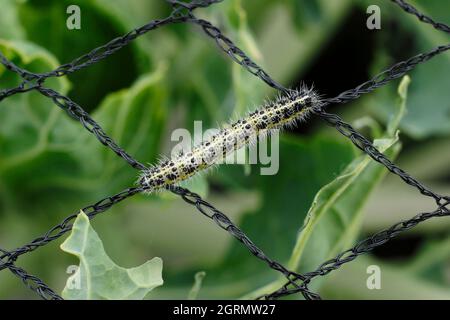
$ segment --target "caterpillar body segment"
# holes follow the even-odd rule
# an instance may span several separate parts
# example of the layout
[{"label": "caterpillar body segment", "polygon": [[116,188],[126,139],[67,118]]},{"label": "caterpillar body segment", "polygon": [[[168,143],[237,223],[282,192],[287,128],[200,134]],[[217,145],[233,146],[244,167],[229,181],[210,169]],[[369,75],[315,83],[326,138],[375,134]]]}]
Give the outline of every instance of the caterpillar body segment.
[{"label": "caterpillar body segment", "polygon": [[215,134],[193,148],[191,152],[181,153],[173,159],[163,160],[158,164],[142,171],[139,182],[143,186],[147,188],[148,192],[158,191],[171,185],[181,182],[219,162],[229,155],[245,146],[256,142],[259,136],[270,134],[271,130],[280,129],[295,126],[297,122],[305,119],[313,107],[319,104],[318,96],[311,89],[302,89],[282,96],[277,99],[269,102],[264,106],[250,113],[245,117],[234,122],[222,128]]}]

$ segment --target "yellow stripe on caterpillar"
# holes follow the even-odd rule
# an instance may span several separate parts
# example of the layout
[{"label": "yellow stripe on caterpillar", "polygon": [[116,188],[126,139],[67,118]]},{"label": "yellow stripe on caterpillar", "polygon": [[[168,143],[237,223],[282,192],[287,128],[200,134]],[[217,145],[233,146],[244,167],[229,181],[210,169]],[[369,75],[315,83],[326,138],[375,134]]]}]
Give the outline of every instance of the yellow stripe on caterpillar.
[{"label": "yellow stripe on caterpillar", "polygon": [[254,143],[261,134],[270,134],[271,130],[284,128],[295,125],[297,121],[304,120],[308,115],[312,107],[317,106],[319,102],[318,96],[310,89],[302,89],[279,97],[275,101],[269,102],[264,106],[250,113],[245,117],[221,129],[209,138],[193,148],[191,152],[181,154],[174,159],[162,161],[157,165],[142,171],[139,182],[143,186],[150,192],[162,189],[185,180],[215,164],[229,155],[247,145]]}]

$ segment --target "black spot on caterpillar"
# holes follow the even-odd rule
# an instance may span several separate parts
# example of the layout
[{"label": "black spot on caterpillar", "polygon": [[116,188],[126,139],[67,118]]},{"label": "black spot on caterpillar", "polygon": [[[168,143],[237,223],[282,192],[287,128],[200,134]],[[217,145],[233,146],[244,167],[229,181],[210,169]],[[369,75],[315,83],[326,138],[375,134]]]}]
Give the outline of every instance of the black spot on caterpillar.
[{"label": "black spot on caterpillar", "polygon": [[245,117],[236,121],[230,125],[225,126],[216,134],[212,136],[207,140],[194,147],[192,151],[185,154],[181,153],[175,158],[171,160],[163,160],[157,165],[142,171],[139,182],[143,186],[148,188],[149,193],[183,181],[219,162],[223,158],[245,146],[256,142],[259,136],[270,134],[271,130],[293,127],[300,121],[306,119],[312,108],[319,104],[319,96],[311,89],[302,88],[285,95],[279,96],[276,100],[267,102],[264,106],[250,113]]}]

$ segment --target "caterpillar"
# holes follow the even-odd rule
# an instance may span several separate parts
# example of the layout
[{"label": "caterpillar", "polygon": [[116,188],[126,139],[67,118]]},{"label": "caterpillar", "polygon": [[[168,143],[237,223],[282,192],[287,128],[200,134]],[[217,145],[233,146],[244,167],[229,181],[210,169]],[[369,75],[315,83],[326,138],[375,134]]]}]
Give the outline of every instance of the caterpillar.
[{"label": "caterpillar", "polygon": [[138,182],[150,192],[156,191],[181,182],[208,168],[227,156],[245,146],[256,142],[260,135],[266,136],[273,130],[295,126],[297,122],[305,119],[313,107],[319,104],[318,95],[311,89],[303,88],[278,97],[276,100],[267,102],[264,106],[250,113],[245,117],[225,126],[216,133],[196,146],[189,152],[185,153],[181,152],[178,156],[172,159],[162,160],[158,165],[152,166],[142,171]]}]

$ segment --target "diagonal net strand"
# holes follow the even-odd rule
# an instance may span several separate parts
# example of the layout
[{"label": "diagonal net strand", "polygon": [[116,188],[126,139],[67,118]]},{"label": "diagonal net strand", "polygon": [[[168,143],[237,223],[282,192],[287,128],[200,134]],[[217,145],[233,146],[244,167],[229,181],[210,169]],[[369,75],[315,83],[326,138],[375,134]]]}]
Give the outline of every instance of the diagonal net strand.
[{"label": "diagonal net strand", "polygon": [[[414,227],[420,223],[436,217],[450,216],[450,210],[446,207],[450,202],[448,197],[447,202],[442,205],[436,210],[432,212],[421,213],[408,220],[401,221],[384,230],[378,232],[373,235],[372,236],[361,241],[353,247],[340,253],[334,258],[323,263],[314,271],[303,274],[299,280],[307,284],[314,278],[318,276],[323,276],[333,271],[338,269],[343,265],[354,260],[359,256],[367,253],[384,244],[399,234],[408,230]],[[263,297],[267,299],[273,299],[282,297],[288,295],[294,294],[299,292],[297,288],[288,289],[289,283],[287,283],[279,289]]]},{"label": "diagonal net strand", "polygon": [[[100,127],[94,122],[84,110],[69,99],[52,90],[38,86],[36,89],[44,95],[52,98],[58,106],[65,110],[73,117],[81,121],[84,126],[91,132],[94,132],[99,140],[103,143],[103,138],[106,138],[105,144],[129,162],[134,161],[134,159],[130,157],[121,149],[114,144],[106,134],[104,134]],[[14,254],[9,255],[11,260],[15,259],[22,254],[29,252],[58,238],[63,234],[71,229],[71,225],[67,228],[61,227],[66,225],[68,219],[72,220],[77,216],[72,214],[64,223],[53,228],[44,236],[36,239],[29,244],[15,250],[14,249]],[[270,262],[273,269],[280,272],[284,271],[284,274],[292,274],[278,263],[276,263],[265,257]],[[247,237],[243,243],[252,250],[258,249],[263,256],[264,255]],[[54,231],[59,229],[60,232],[54,236],[50,236]],[[133,166],[139,169],[145,168],[138,163],[139,166]],[[222,219],[228,219],[223,213],[222,214]],[[234,227],[236,231],[236,226],[231,224],[229,228]],[[203,203],[207,203],[207,202],[199,198]],[[309,296],[313,296],[314,294],[310,292]],[[186,188],[184,192],[189,192]],[[92,128],[88,126],[94,126]]]},{"label": "diagonal net strand", "polygon": [[450,33],[450,27],[444,23],[439,22],[435,22],[432,18],[425,15],[416,9],[415,7],[408,3],[402,0],[390,0],[400,6],[405,12],[415,15],[420,21],[431,25],[436,29],[447,33]]},{"label": "diagonal net strand", "polygon": [[0,266],[1,268],[4,264],[8,265],[6,267],[16,276],[21,279],[25,286],[27,287],[45,300],[62,300],[62,298],[40,279],[37,277],[26,272],[24,269],[17,266],[12,263],[5,263],[0,260]]},{"label": "diagonal net strand", "polygon": [[[60,223],[52,228],[43,235],[35,239],[23,246],[11,251],[2,250],[4,253],[0,256],[0,260],[7,258],[11,262],[14,262],[19,256],[33,251],[59,238],[72,229],[73,222],[79,213],[77,212],[67,217]],[[94,204],[81,209],[87,216],[91,219],[110,208],[114,205],[132,196],[145,191],[145,187],[138,187],[136,188],[129,188],[115,195],[102,199]],[[0,265],[0,271],[5,268],[5,265]]]},{"label": "diagonal net strand", "polygon": [[[240,241],[256,256],[267,263],[273,269],[283,274],[290,281],[291,278],[302,278],[299,274],[289,271],[279,263],[269,258],[223,213],[204,200],[198,195],[184,188],[178,187],[168,189],[175,194],[179,195],[188,203],[194,204],[197,209],[205,215],[212,219],[222,228],[230,233]],[[4,252],[0,259],[8,259],[9,262],[14,261],[20,256],[33,251],[59,238],[72,229],[72,223],[78,214],[72,214],[62,222],[51,229],[44,235],[35,239],[26,245],[9,252],[2,250]],[[135,194],[140,193],[145,191],[144,187],[128,189],[115,196],[106,198],[91,206],[82,209],[87,215],[92,220],[97,214],[106,210],[115,204]],[[305,298],[316,299],[321,298],[308,290],[306,286],[298,289],[304,294]],[[0,265],[0,271],[5,268],[9,268],[11,264],[6,264]],[[206,208],[213,211],[212,215],[207,214]],[[295,282],[291,283],[296,286]]]},{"label": "diagonal net strand", "polygon": [[[33,73],[19,67],[5,57],[0,50],[0,62],[7,69],[19,75],[24,81],[22,84],[15,88],[0,91],[0,101],[5,98],[16,93],[24,92],[23,89],[27,82],[34,82],[36,83],[31,89],[44,83],[47,78],[54,77],[60,77],[65,76],[94,64],[108,57],[129,44],[134,40],[150,31],[165,25],[185,22],[188,16],[181,14],[181,8],[175,8],[169,17],[162,19],[153,20],[146,24],[120,37],[114,39],[102,46],[98,47],[68,63],[62,65],[51,71],[43,73]],[[192,6],[191,10],[195,9],[197,6]]]},{"label": "diagonal net strand", "polygon": [[62,65],[56,69],[50,72],[39,74],[39,78],[44,79],[51,77],[59,77],[70,74],[96,63],[108,57],[129,44],[134,40],[150,31],[165,25],[184,22],[187,16],[182,15],[177,15],[180,9],[176,9],[169,17],[159,20],[155,20],[120,37],[114,39],[102,46],[97,48],[86,54],[66,64]]},{"label": "diagonal net strand", "polygon": [[290,90],[289,89],[280,84],[271,77],[243,51],[235,45],[233,41],[225,36],[219,28],[213,25],[208,21],[201,19],[197,19],[192,14],[189,20],[188,18],[188,22],[199,25],[208,36],[214,39],[218,47],[230,57],[235,62],[252,74],[264,81],[267,85],[287,94]]},{"label": "diagonal net strand", "polygon": [[178,0],[165,0],[174,7],[181,7],[186,9],[190,11],[194,10],[194,9],[202,7],[203,8],[210,6],[210,5],[218,3],[224,1],[222,0],[194,0],[190,2],[186,2]]},{"label": "diagonal net strand", "polygon": [[[323,264],[315,271],[302,275],[288,270],[280,264],[266,256],[227,216],[197,195],[184,188],[172,187],[168,189],[196,208],[201,213],[211,219],[221,228],[228,232],[245,246],[256,257],[267,263],[269,267],[285,275],[288,281],[281,289],[267,296],[267,298],[276,298],[290,294],[301,292],[306,299],[320,299],[319,295],[308,290],[308,284],[314,277],[324,275],[377,246],[381,245],[399,233],[405,231],[430,218],[448,215],[448,198],[434,193],[394,164],[377,150],[367,139],[336,115],[324,112],[324,108],[331,103],[344,103],[357,99],[363,94],[370,92],[405,74],[435,56],[448,50],[450,45],[444,45],[396,64],[392,67],[354,89],[348,90],[333,98],[324,100],[322,105],[313,111],[319,116],[349,139],[358,147],[393,173],[399,176],[407,183],[418,188],[422,194],[434,198],[440,207],[432,213],[423,213],[407,221],[401,222],[386,230],[380,232]],[[194,9],[221,2],[223,0],[194,0],[190,2],[175,0],[165,0],[174,8],[169,17],[161,20],[155,20],[84,55],[47,73],[35,74],[16,66],[0,53],[0,62],[9,70],[18,74],[24,80],[18,87],[0,91],[0,101],[14,94],[35,90],[52,99],[54,103],[63,109],[71,116],[79,120],[86,129],[95,135],[100,142],[107,146],[138,170],[145,167],[122,150],[82,108],[68,98],[42,85],[47,78],[63,76],[89,66],[109,56],[147,32],[164,25],[187,22],[199,25],[208,36],[214,38],[219,48],[223,51],[234,61],[272,87],[285,93],[291,91],[275,81],[216,27],[206,20],[196,18],[192,13]],[[17,258],[21,255],[32,251],[58,238],[70,230],[76,213],[65,219],[62,223],[48,231],[45,235],[36,239],[24,246],[10,252],[0,249],[0,270],[7,268],[22,279],[28,287],[45,299],[60,299],[57,295],[40,280],[14,265]],[[106,210],[115,204],[135,194],[145,191],[142,187],[128,189],[114,196],[106,198],[84,209],[90,218],[94,218],[97,214]],[[422,22],[430,24],[437,29],[448,33],[449,27],[424,15],[412,6],[401,0],[391,0],[407,12],[416,15]]]},{"label": "diagonal net strand", "polygon": [[182,23],[187,21],[189,15],[182,12],[185,7],[189,12],[201,7],[206,7],[224,0],[219,0],[194,1],[190,3],[186,3],[179,1],[175,1],[167,0],[170,4],[177,5],[169,16],[163,19],[159,19],[153,20],[146,24],[122,36],[115,38],[106,44],[96,48],[85,54],[49,72],[41,73],[33,73],[19,67],[10,61],[0,52],[0,62],[9,70],[18,74],[23,78],[29,81],[35,81],[42,82],[46,79],[52,77],[61,77],[75,72],[98,62],[108,57],[128,45],[134,40],[150,31],[169,24]]},{"label": "diagonal net strand", "polygon": [[[313,112],[339,131],[343,135],[351,140],[354,145],[368,154],[376,161],[382,164],[391,172],[397,175],[408,184],[417,188],[421,194],[431,197],[439,204],[442,200],[443,196],[437,194],[412,177],[393,163],[375,148],[372,143],[350,125],[336,115],[324,112],[324,107],[332,103],[345,103],[359,98],[362,94],[369,93],[395,79],[399,78],[419,65],[444,52],[450,49],[450,44],[444,46],[440,46],[428,52],[417,55],[405,61],[399,62],[388,69],[380,73],[370,80],[352,89],[346,91],[334,98],[328,99],[324,99],[321,106],[313,110]],[[214,39],[221,50],[225,52],[237,63],[242,66],[248,71],[258,77],[270,86],[283,92],[287,92],[290,90],[284,87],[274,80],[258,65],[221,32],[221,30],[207,21],[193,17],[189,21],[200,25],[206,33],[206,34]]]},{"label": "diagonal net strand", "polygon": [[433,198],[438,205],[445,201],[445,197],[436,193],[425,186],[391,161],[383,154],[378,151],[368,139],[354,129],[352,126],[345,122],[338,116],[334,114],[327,113],[320,108],[312,111],[318,115],[329,124],[334,127],[343,135],[351,140],[353,144],[372,158],[372,159],[386,167],[390,172],[400,177],[407,184],[416,188],[423,195]]},{"label": "diagonal net strand", "polygon": [[[111,138],[107,136],[98,124],[79,106],[68,98],[51,89],[42,86],[43,81],[40,76],[34,77],[33,74],[14,65],[6,60],[5,64],[12,65],[11,69],[21,70],[21,76],[27,76],[26,82],[38,79],[37,84],[29,89],[35,89],[45,96],[52,98],[55,104],[67,112],[72,117],[80,121],[89,132],[94,133],[98,140],[103,144],[107,146],[124,159],[135,168],[141,170],[146,168],[130,156],[114,142]],[[58,238],[63,234],[71,229],[71,225],[65,228],[68,221],[75,219],[76,215],[71,215],[60,225],[53,228],[42,237],[36,239],[29,244],[15,250],[13,254],[8,253],[8,259],[14,261],[21,255],[32,251],[39,247],[44,245]],[[251,252],[257,249],[264,261],[268,262],[270,267],[275,270],[282,273],[290,280],[289,276],[292,275],[298,278],[300,275],[288,271],[280,264],[273,261],[264,255],[260,249],[256,247],[244,234],[245,238],[241,236],[242,242]],[[237,232],[241,232],[236,226],[232,224],[228,217],[220,212],[222,219],[228,220],[230,224],[229,228]],[[319,298],[313,293],[309,293],[307,288],[300,288],[304,293],[305,298],[312,297],[316,299]],[[203,205],[207,204],[210,208],[214,207],[196,195],[198,199]],[[199,2],[194,6],[189,6],[190,10],[199,6]],[[195,206],[199,211],[203,213],[201,206]],[[183,189],[183,192],[192,194],[188,189]],[[58,230],[60,231],[53,236],[51,234]],[[7,266],[0,267],[0,271]],[[212,1],[212,3],[221,1]]]},{"label": "diagonal net strand", "polygon": [[169,17],[159,20],[154,20],[120,37],[114,39],[102,46],[98,47],[68,63],[62,65],[51,71],[43,73],[33,73],[20,68],[10,61],[7,60],[4,55],[0,53],[0,62],[9,70],[18,74],[23,78],[29,81],[37,81],[42,82],[46,79],[52,77],[61,77],[72,73],[87,67],[100,61],[108,57],[129,44],[134,40],[150,31],[158,28],[162,26],[174,23],[180,23],[185,21],[187,17],[183,15],[178,15],[180,9],[175,9]]},{"label": "diagonal net strand", "polygon": [[287,269],[281,264],[271,259],[258,247],[254,244],[252,240],[223,213],[204,200],[197,194],[190,191],[184,188],[176,186],[168,188],[175,194],[179,195],[187,203],[195,206],[203,215],[212,220],[222,229],[226,231],[245,246],[254,256],[263,261],[272,269],[281,273],[288,279],[289,283],[293,285],[303,294],[306,299],[320,299],[319,295],[310,291],[306,286],[297,286],[297,284],[291,280],[291,278],[298,279],[303,279],[303,276]]},{"label": "diagonal net strand", "polygon": [[[326,100],[323,105],[315,110],[315,113],[324,119],[329,124],[336,128],[340,133],[347,137],[360,149],[364,151],[376,161],[382,164],[391,172],[397,175],[408,184],[417,188],[421,194],[434,198],[438,205],[442,205],[442,201],[447,201],[447,198],[432,191],[394,164],[374,147],[371,142],[336,115],[326,113],[323,109],[327,104],[348,102],[359,98],[363,93],[368,93],[378,88],[395,79],[399,78],[419,65],[429,60],[437,55],[450,49],[450,45],[442,45],[426,53],[420,54],[409,59],[398,63],[374,77],[374,78],[353,89],[346,91],[335,98]],[[259,77],[270,86],[285,92],[289,90],[276,82],[260,67],[254,62],[228,38],[221,33],[220,29],[214,26],[207,21],[198,19],[193,21],[201,26],[208,36],[214,38],[219,48],[230,56],[232,60],[241,65],[251,73]],[[433,26],[437,24],[432,22]]]},{"label": "diagonal net strand", "polygon": [[5,57],[1,51],[0,52],[0,63],[8,70],[17,74],[22,78],[28,80],[32,80],[33,78],[33,73],[30,72],[21,68],[16,65],[11,61],[10,61]]},{"label": "diagonal net strand", "polygon": [[[7,98],[18,93],[22,93],[30,91],[36,88],[33,87],[35,86],[27,86],[28,82],[27,81],[23,81],[20,85],[14,88],[0,90],[0,102],[6,98]],[[0,54],[1,56],[1,51]]]},{"label": "diagonal net strand", "polygon": [[110,137],[106,134],[102,128],[84,109],[67,97],[51,89],[40,86],[35,89],[45,96],[51,98],[56,105],[65,111],[68,115],[77,120],[82,124],[84,128],[94,135],[101,143],[109,148],[122,158],[135,169],[142,170],[146,168],[143,164],[136,160],[123,149]]},{"label": "diagonal net strand", "polygon": [[450,48],[450,44],[439,46],[425,53],[422,53],[408,59],[395,64],[386,70],[378,74],[371,79],[350,90],[347,90],[332,98],[324,99],[323,102],[322,108],[331,104],[340,104],[349,102],[357,99],[363,95],[371,92],[385,85],[393,80],[397,79],[405,75],[419,65],[424,63],[436,56],[449,50]]}]

